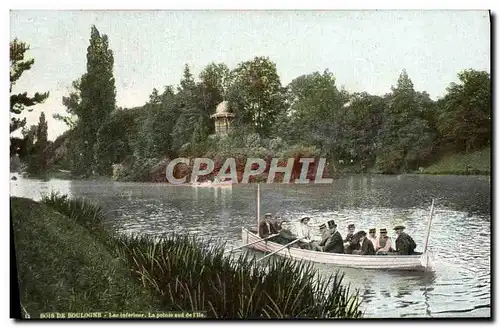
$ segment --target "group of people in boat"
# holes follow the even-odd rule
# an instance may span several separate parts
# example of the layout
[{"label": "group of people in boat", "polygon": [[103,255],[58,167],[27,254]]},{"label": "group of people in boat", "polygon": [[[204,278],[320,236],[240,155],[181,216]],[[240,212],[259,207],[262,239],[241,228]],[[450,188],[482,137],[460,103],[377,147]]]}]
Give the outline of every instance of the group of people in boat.
[{"label": "group of people in boat", "polygon": [[259,223],[259,236],[280,244],[316,251],[346,254],[371,255],[416,255],[421,253],[415,252],[416,244],[412,237],[404,232],[405,227],[400,225],[394,227],[396,238],[393,249],[391,239],[388,235],[386,228],[380,228],[378,237],[376,228],[369,229],[368,234],[363,230],[355,232],[356,228],[354,224],[349,224],[347,228],[348,230],[346,237],[343,239],[334,220],[330,220],[320,225],[321,241],[313,241],[312,236],[310,223],[310,217],[306,216],[302,217],[296,235],[292,231],[292,226],[290,221],[280,219],[270,213],[266,213],[263,220]]}]

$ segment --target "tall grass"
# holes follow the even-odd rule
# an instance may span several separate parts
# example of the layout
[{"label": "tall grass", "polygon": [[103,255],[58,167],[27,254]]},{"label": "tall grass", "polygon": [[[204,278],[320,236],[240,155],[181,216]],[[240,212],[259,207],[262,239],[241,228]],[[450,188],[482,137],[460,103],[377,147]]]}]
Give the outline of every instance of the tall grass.
[{"label": "tall grass", "polygon": [[152,311],[157,310],[158,301],[151,291],[140,286],[127,265],[85,228],[68,219],[68,217],[57,213],[51,208],[30,199],[11,197],[11,207],[20,297],[25,317],[27,312],[31,318],[38,318],[42,312],[101,312]]},{"label": "tall grass", "polygon": [[342,286],[342,276],[337,274],[326,280],[321,279],[312,264],[304,262],[298,263],[290,259],[280,258],[269,262],[267,267],[261,265],[244,253],[235,259],[224,255],[224,244],[215,240],[203,240],[194,236],[174,235],[164,235],[159,241],[147,236],[124,237],[119,240],[121,246],[122,256],[126,258],[144,287],[153,289],[165,310],[189,311],[206,311],[209,317],[219,318],[360,318],[359,304],[356,300],[356,295],[351,295],[349,288]]},{"label": "tall grass", "polygon": [[206,311],[208,317],[215,318],[358,318],[362,316],[357,298],[348,287],[343,286],[341,275],[337,274],[323,280],[310,262],[299,262],[283,258],[274,258],[264,265],[258,262],[246,252],[234,258],[226,255],[224,242],[219,239],[204,239],[194,236],[178,234],[170,234],[155,238],[148,236],[121,236],[108,233],[103,228],[104,213],[99,206],[82,199],[73,199],[55,194],[43,198],[45,203],[97,235],[113,249],[113,254],[130,269],[137,284],[152,294],[162,311]]}]

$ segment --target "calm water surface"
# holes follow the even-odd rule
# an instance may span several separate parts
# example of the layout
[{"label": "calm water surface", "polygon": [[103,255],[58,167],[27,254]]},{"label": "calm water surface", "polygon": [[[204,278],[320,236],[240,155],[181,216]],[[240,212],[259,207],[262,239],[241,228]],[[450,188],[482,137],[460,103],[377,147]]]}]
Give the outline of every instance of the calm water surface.
[{"label": "calm water surface", "polygon": [[[340,178],[330,185],[261,185],[261,213],[267,212],[278,213],[291,220],[298,220],[301,215],[310,214],[313,224],[333,217],[344,236],[347,224],[352,221],[360,230],[372,227],[391,229],[395,224],[404,224],[417,243],[417,250],[421,250],[432,197],[436,201],[429,246],[433,254],[433,271],[429,273],[404,273],[349,269],[341,269],[345,274],[345,281],[361,293],[365,317],[489,317],[491,309],[490,263],[490,178],[474,176],[357,176]],[[241,245],[241,226],[256,226],[256,185],[236,185],[231,189],[198,188],[140,183],[123,183],[108,181],[82,181],[54,180],[44,181],[20,178],[11,182],[11,195],[38,199],[44,194],[52,191],[88,198],[99,203],[108,213],[110,227],[126,232],[155,235],[171,231],[187,232],[227,238],[229,245]],[[337,268],[330,265],[317,264],[318,269],[325,274],[333,273]]]}]

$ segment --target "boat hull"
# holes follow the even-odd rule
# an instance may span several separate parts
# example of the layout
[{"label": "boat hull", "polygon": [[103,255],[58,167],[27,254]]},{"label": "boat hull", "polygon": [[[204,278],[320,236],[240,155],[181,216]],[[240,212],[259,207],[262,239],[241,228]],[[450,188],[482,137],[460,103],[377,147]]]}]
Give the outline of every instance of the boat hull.
[{"label": "boat hull", "polygon": [[242,228],[242,241],[244,244],[255,243],[248,246],[248,248],[267,253],[278,251],[275,255],[301,260],[305,260],[320,263],[331,264],[343,267],[383,270],[396,270],[419,271],[425,271],[428,258],[428,254],[416,255],[363,255],[341,254],[314,251],[298,248],[290,247],[277,251],[285,245],[267,241],[257,242],[260,238],[254,233],[245,228]]}]

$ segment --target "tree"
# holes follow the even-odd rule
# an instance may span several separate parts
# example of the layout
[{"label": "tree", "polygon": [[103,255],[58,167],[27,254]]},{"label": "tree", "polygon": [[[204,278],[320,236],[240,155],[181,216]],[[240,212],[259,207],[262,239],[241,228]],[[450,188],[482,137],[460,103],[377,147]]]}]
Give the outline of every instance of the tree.
[{"label": "tree", "polygon": [[447,89],[448,93],[440,102],[439,110],[438,125],[440,134],[444,142],[453,145],[457,150],[468,152],[488,145],[491,140],[491,82],[489,74],[485,71],[478,71],[470,69],[462,71],[458,75],[461,84],[451,83]]},{"label": "tree", "polygon": [[33,97],[28,97],[27,92],[21,93],[12,93],[13,88],[24,72],[30,69],[34,63],[34,59],[25,59],[26,52],[29,50],[29,45],[15,38],[10,44],[10,111],[11,115],[10,132],[11,133],[26,125],[26,119],[21,119],[17,117],[12,117],[12,115],[20,115],[26,109],[31,112],[36,104],[43,103],[49,96],[49,92],[41,93],[36,92]]},{"label": "tree", "polygon": [[116,107],[116,95],[115,80],[113,74],[114,59],[112,50],[109,49],[108,35],[101,35],[95,26],[91,26],[90,44],[87,49],[87,71],[82,77],[73,83],[74,91],[69,96],[63,98],[63,103],[67,109],[68,116],[55,116],[73,127],[74,133],[71,145],[73,173],[80,176],[87,176],[95,172],[99,174],[107,175],[111,173],[111,155],[107,152],[113,141],[111,136],[100,129],[102,124],[107,121]]},{"label": "tree", "polygon": [[267,136],[271,134],[271,130],[281,112],[285,110],[283,89],[277,72],[276,65],[266,57],[256,57],[251,61],[241,62],[231,73],[232,84],[228,96],[230,102],[231,108],[236,114],[236,123],[240,125],[250,125],[254,127],[255,131],[263,136]]},{"label": "tree", "polygon": [[382,97],[370,95],[365,92],[351,95],[349,104],[342,108],[344,112],[343,118],[342,133],[340,140],[340,147],[341,157],[347,159],[351,159],[363,169],[370,167],[374,164],[375,158],[375,140],[382,123],[382,117],[386,103]]},{"label": "tree", "polygon": [[388,97],[389,104],[384,111],[384,120],[377,139],[377,165],[379,169],[385,172],[397,172],[401,170],[410,170],[420,166],[421,162],[431,155],[435,138],[435,134],[426,118],[427,114],[423,103],[421,102],[423,98],[414,89],[413,83],[404,69],[398,79],[397,86],[392,88],[392,92]]},{"label": "tree", "polygon": [[42,112],[40,116],[38,125],[33,125],[28,129],[23,128],[24,145],[25,149],[20,157],[21,160],[27,164],[27,173],[34,175],[40,175],[46,173],[48,168],[48,158],[49,144],[47,136],[47,123],[45,119],[45,114]]},{"label": "tree", "polygon": [[342,107],[347,101],[347,95],[338,90],[335,83],[335,79],[332,73],[326,70],[322,73],[316,72],[309,74],[303,75],[293,80],[288,86],[289,92],[288,97],[290,122],[289,126],[292,132],[291,141],[295,143],[303,142],[311,144],[323,149],[324,153],[331,157],[339,156],[342,133],[343,112]]}]

